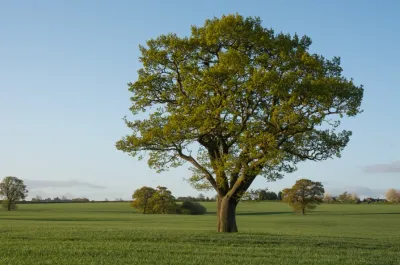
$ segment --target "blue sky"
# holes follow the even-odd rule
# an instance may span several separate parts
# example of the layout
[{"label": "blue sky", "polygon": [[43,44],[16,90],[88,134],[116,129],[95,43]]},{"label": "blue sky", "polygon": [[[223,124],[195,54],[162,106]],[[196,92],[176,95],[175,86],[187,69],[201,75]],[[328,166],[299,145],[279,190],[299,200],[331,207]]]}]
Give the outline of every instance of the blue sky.
[{"label": "blue sky", "polygon": [[310,36],[313,41],[311,51],[329,57],[341,56],[345,76],[354,78],[354,82],[365,86],[363,105],[364,113],[357,117],[343,121],[344,127],[353,131],[353,136],[341,159],[336,159],[318,163],[308,162],[299,165],[299,170],[274,183],[258,178],[251,188],[266,187],[275,191],[292,185],[296,179],[303,177],[324,182],[327,192],[336,193],[348,190],[364,195],[381,196],[388,187],[400,188],[399,138],[400,124],[398,116],[400,112],[399,61],[398,45],[400,41],[400,2],[395,0],[379,1],[195,1],[109,1],[90,0],[51,1],[38,0],[34,1],[0,1],[0,177],[11,175],[26,180],[31,196],[86,196],[91,199],[120,198],[129,199],[134,189],[144,186],[166,185],[176,196],[199,194],[183,180],[191,173],[184,167],[160,174],[149,169],[145,161],[137,161],[115,149],[114,143],[127,133],[122,117],[129,114],[130,96],[126,84],[136,78],[136,72],[140,66],[138,45],[153,37],[170,32],[183,36],[190,34],[190,25],[202,25],[205,19],[237,12],[244,16],[260,16],[264,26],[280,32]]}]

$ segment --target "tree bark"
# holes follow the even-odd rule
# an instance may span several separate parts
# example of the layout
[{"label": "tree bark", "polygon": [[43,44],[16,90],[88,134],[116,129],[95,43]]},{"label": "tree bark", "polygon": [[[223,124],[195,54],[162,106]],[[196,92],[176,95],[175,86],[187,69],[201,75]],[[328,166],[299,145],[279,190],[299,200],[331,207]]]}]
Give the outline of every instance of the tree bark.
[{"label": "tree bark", "polygon": [[11,211],[11,202],[12,204],[11,200],[8,200],[8,211]]},{"label": "tree bark", "polygon": [[302,211],[302,215],[305,215],[305,208],[303,206]]},{"label": "tree bark", "polygon": [[234,199],[227,197],[222,197],[218,196],[217,201],[217,231],[220,232],[238,232],[237,226],[236,223],[236,207],[238,203],[238,201]]}]

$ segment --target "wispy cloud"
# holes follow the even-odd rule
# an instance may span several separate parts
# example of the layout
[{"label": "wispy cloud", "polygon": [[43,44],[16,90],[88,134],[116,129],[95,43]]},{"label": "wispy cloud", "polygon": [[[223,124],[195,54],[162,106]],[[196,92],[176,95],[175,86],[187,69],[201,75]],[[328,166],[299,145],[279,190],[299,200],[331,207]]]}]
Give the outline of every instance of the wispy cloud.
[{"label": "wispy cloud", "polygon": [[400,160],[390,163],[386,164],[377,164],[369,165],[364,167],[364,172],[371,173],[399,173],[400,171]]},{"label": "wispy cloud", "polygon": [[63,181],[43,180],[24,180],[25,184],[26,184],[28,189],[32,189],[51,188],[58,188],[81,187],[86,188],[101,189],[106,188],[103,186],[89,183],[85,182],[76,181],[72,180],[68,181]]}]

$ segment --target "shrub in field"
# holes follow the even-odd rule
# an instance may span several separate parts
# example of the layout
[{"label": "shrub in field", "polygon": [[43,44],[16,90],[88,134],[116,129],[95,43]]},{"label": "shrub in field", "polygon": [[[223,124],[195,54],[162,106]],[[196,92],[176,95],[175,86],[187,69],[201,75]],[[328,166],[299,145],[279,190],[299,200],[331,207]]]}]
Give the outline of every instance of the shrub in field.
[{"label": "shrub in field", "polygon": [[180,208],[180,212],[183,214],[197,215],[201,215],[206,213],[206,209],[204,206],[197,202],[189,201],[184,201],[181,206]]},{"label": "shrub in field", "polygon": [[290,206],[295,210],[293,211],[300,212],[304,215],[306,210],[310,210],[315,209],[317,204],[320,204],[323,200],[324,190],[323,185],[319,182],[314,182],[310,180],[306,179],[299,179],[292,188],[288,188],[283,190],[283,201],[288,202]]}]

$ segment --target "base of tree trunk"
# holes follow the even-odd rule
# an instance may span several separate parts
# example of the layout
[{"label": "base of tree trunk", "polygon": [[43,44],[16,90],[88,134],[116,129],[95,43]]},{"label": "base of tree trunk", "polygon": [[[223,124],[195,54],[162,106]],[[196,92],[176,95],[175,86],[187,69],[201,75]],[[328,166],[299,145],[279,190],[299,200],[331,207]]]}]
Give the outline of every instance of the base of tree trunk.
[{"label": "base of tree trunk", "polygon": [[237,226],[236,223],[236,207],[238,203],[236,200],[230,198],[224,197],[218,197],[217,200],[217,231],[220,232],[238,232]]}]

